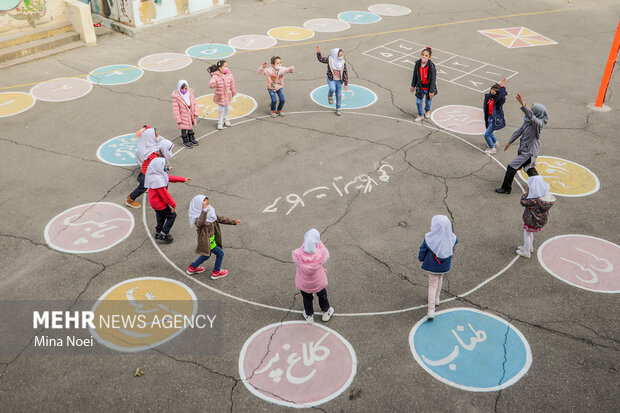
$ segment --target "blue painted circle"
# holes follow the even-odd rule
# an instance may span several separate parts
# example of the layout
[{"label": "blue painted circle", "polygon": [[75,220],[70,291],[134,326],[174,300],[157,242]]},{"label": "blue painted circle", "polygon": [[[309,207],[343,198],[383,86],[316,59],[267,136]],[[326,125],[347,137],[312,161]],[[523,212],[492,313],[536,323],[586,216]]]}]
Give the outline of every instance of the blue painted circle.
[{"label": "blue painted circle", "polygon": [[139,138],[133,133],[115,137],[103,143],[97,150],[97,157],[103,162],[116,166],[136,166],[135,152]]},{"label": "blue painted circle", "polygon": [[130,83],[135,81],[142,77],[144,71],[140,68],[136,66],[124,64],[120,64],[116,65],[112,65],[99,68],[94,70],[89,74],[88,78],[92,83],[102,85],[118,85]]},{"label": "blue painted circle", "polygon": [[347,11],[341,13],[337,16],[339,20],[347,22],[353,24],[370,24],[375,23],[381,20],[381,17],[376,14],[365,11]]},{"label": "blue painted circle", "polygon": [[436,379],[460,389],[479,392],[500,390],[513,384],[526,374],[532,362],[531,350],[525,337],[512,325],[499,317],[470,308],[453,308],[436,313],[434,320],[430,321],[424,318],[413,327],[409,336],[409,343],[414,357],[419,364]]},{"label": "blue painted circle", "polygon": [[[359,109],[367,107],[376,102],[377,96],[374,92],[369,89],[362,86],[349,84],[347,93],[342,89],[343,98],[342,99],[341,109]],[[327,96],[329,89],[326,84],[315,89],[311,93],[311,97],[314,102],[326,108],[336,108],[336,97],[333,98],[333,104],[330,105],[328,101]]]},{"label": "blue painted circle", "polygon": [[8,11],[16,8],[19,4],[21,0],[0,0],[0,11]]},{"label": "blue painted circle", "polygon": [[194,58],[205,59],[210,59],[217,60],[229,57],[233,55],[236,51],[233,47],[223,44],[212,43],[208,44],[201,44],[192,46],[188,48],[184,53]]}]

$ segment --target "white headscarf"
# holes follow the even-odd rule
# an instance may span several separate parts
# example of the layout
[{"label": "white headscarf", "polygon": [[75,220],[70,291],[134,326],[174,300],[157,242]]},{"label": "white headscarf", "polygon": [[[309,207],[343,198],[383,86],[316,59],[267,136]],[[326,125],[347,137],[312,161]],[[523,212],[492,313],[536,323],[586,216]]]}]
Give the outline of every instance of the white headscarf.
[{"label": "white headscarf", "polygon": [[135,156],[136,156],[136,160],[140,162],[140,164],[146,160],[151,154],[159,149],[159,143],[157,138],[155,134],[155,128],[151,127],[143,131],[138,141]]},{"label": "white headscarf", "polygon": [[[190,105],[191,107],[191,104],[189,92],[189,86],[187,81],[185,80],[179,80],[177,84],[177,89],[180,95],[189,108]],[[184,95],[181,91],[183,85],[187,85],[187,91]]]},{"label": "white headscarf", "polygon": [[154,159],[150,162],[145,175],[144,186],[147,188],[156,188],[167,187],[169,182],[169,178],[168,174],[164,171],[165,163],[165,159],[160,157]]},{"label": "white headscarf", "polygon": [[455,245],[456,237],[452,230],[451,222],[447,216],[443,215],[435,215],[432,219],[430,232],[426,233],[425,238],[426,243],[428,246],[437,257],[443,259],[447,258],[453,255],[453,246]]},{"label": "white headscarf", "polygon": [[190,228],[194,228],[196,219],[199,217],[203,210],[202,204],[207,196],[201,194],[194,196],[190,203],[188,212]]},{"label": "white headscarf", "polygon": [[331,49],[330,53],[329,60],[330,67],[334,70],[342,71],[345,63],[345,61],[343,58],[339,58],[338,55],[341,50],[340,48],[333,48],[335,49]]},{"label": "white headscarf", "polygon": [[529,192],[527,198],[530,199],[537,198],[541,198],[548,194],[550,189],[550,185],[545,181],[543,177],[538,175],[534,176],[528,178],[527,184],[529,189]]},{"label": "white headscarf", "polygon": [[173,155],[172,152],[174,145],[174,143],[167,139],[163,137],[159,139],[159,148],[162,152],[165,158],[168,162],[170,161]]},{"label": "white headscarf", "polygon": [[310,229],[304,236],[303,249],[305,253],[311,254],[315,253],[320,242],[320,235],[319,231],[315,229]]}]

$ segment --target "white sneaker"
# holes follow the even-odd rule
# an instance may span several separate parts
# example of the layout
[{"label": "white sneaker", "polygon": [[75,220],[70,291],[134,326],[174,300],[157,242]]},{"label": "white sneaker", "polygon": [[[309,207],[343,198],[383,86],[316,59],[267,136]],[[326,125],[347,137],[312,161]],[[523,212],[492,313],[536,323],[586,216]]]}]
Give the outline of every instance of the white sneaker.
[{"label": "white sneaker", "polygon": [[[516,249],[522,251],[523,251],[524,247],[522,246],[520,246]],[[530,250],[530,253],[533,253],[534,249],[532,247]]]},{"label": "white sneaker", "polygon": [[337,116],[341,116],[341,111],[340,109],[336,109],[335,113]]},{"label": "white sneaker", "polygon": [[330,105],[333,104],[333,97],[328,96],[328,98],[327,96],[328,102]]},{"label": "white sneaker", "polygon": [[329,321],[332,316],[334,313],[334,308],[332,307],[330,307],[327,312],[324,312],[322,316],[322,321],[325,322]]},{"label": "white sneaker", "polygon": [[224,119],[224,126],[229,127],[231,126],[231,124],[229,120],[228,119]]},{"label": "white sneaker", "polygon": [[439,306],[440,302],[440,300],[441,299],[437,298],[435,300],[435,306]]},{"label": "white sneaker", "polygon": [[484,152],[485,154],[490,155],[495,154],[497,153],[497,149],[494,147],[492,148],[487,148]]},{"label": "white sneaker", "polygon": [[525,252],[521,249],[517,249],[516,252],[516,254],[525,258],[530,259],[531,257],[531,253],[527,252]]},{"label": "white sneaker", "polygon": [[222,130],[223,128],[223,124],[218,122],[217,125],[217,130]]},{"label": "white sneaker", "polygon": [[431,116],[430,111],[427,111],[426,113],[425,111],[424,118],[429,119]]},{"label": "white sneaker", "polygon": [[414,120],[414,121],[419,123],[420,122],[421,122],[424,117],[423,115],[421,115],[417,116]]},{"label": "white sneaker", "polygon": [[314,322],[314,320],[313,315],[307,316],[304,310],[303,314],[303,318],[304,317],[308,325],[309,324],[313,324]]},{"label": "white sneaker", "polygon": [[433,320],[435,315],[435,311],[433,310],[428,310],[427,319],[429,320]]}]

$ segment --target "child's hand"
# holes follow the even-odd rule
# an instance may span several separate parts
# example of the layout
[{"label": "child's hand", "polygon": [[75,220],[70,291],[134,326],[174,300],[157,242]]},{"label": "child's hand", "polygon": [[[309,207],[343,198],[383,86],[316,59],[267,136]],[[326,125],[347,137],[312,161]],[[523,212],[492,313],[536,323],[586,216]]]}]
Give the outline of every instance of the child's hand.
[{"label": "child's hand", "polygon": [[507,151],[510,145],[510,143],[507,143],[505,146],[504,151]]},{"label": "child's hand", "polygon": [[413,93],[415,92],[415,87],[410,87],[410,92]]},{"label": "child's hand", "polygon": [[348,85],[344,85],[344,90],[345,92],[348,91]]},{"label": "child's hand", "polygon": [[190,182],[191,180],[191,178],[185,178],[185,182]]},{"label": "child's hand", "polygon": [[202,206],[203,210],[207,208],[209,204],[209,200],[207,199],[205,199],[202,204]]},{"label": "child's hand", "polygon": [[320,49],[318,45],[316,47],[316,52],[319,53],[320,53]]},{"label": "child's hand", "polygon": [[500,87],[505,87],[506,82],[506,78],[503,78],[501,82],[500,83]]},{"label": "child's hand", "polygon": [[171,207],[171,211],[172,213],[175,212],[175,207]]},{"label": "child's hand", "polygon": [[529,195],[529,188],[526,184],[525,191],[526,196],[528,193]]},{"label": "child's hand", "polygon": [[433,99],[434,95],[435,94],[431,92],[430,91],[428,95],[429,99]]},{"label": "child's hand", "polygon": [[262,66],[263,69],[267,67],[267,62],[264,62]]},{"label": "child's hand", "polygon": [[173,169],[173,167],[172,166],[168,166],[168,169],[169,171]]},{"label": "child's hand", "polygon": [[241,225],[241,221],[240,220],[236,220],[236,225]]},{"label": "child's hand", "polygon": [[526,106],[526,105],[522,97],[518,92],[516,96],[517,101],[522,105],[520,106]]}]

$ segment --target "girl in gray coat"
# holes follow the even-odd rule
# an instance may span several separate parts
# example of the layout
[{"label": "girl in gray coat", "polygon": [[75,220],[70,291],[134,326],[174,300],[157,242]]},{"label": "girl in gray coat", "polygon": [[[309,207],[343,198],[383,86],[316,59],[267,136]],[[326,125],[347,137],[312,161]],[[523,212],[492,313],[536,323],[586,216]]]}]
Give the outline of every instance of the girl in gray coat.
[{"label": "girl in gray coat", "polygon": [[508,165],[502,185],[500,188],[495,189],[495,192],[503,194],[510,194],[513,180],[515,175],[519,169],[523,168],[528,176],[535,176],[539,173],[535,170],[536,160],[540,150],[540,138],[543,128],[548,121],[548,115],[544,105],[537,103],[533,104],[531,108],[527,107],[521,95],[517,94],[516,98],[521,105],[521,109],[524,113],[524,122],[513,134],[506,145],[504,151],[518,138],[520,138],[518,156]]}]

